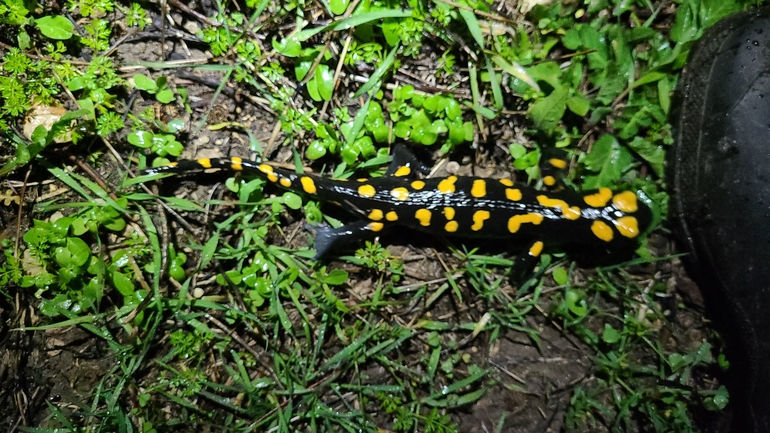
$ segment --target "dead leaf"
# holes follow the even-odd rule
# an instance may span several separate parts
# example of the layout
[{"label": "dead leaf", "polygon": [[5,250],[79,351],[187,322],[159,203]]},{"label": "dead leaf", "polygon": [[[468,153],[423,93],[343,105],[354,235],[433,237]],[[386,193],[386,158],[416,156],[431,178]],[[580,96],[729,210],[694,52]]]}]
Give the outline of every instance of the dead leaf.
[{"label": "dead leaf", "polygon": [[[56,106],[37,105],[27,115],[23,129],[23,133],[26,138],[31,139],[33,132],[38,126],[42,126],[49,131],[55,123],[68,112],[64,107]],[[58,143],[65,143],[71,141],[71,134],[68,133],[60,137],[55,138],[54,141]]]}]

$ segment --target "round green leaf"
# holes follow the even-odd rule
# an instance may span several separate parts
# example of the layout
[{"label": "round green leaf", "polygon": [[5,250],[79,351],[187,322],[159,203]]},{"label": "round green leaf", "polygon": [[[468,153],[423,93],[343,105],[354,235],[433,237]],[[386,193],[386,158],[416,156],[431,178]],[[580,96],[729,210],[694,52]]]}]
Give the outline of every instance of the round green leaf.
[{"label": "round green leaf", "polygon": [[74,219],[73,217],[62,217],[53,222],[52,227],[57,233],[63,236],[66,235]]},{"label": "round green leaf", "polygon": [[72,304],[72,300],[66,295],[60,293],[55,296],[54,299],[49,300],[45,299],[41,302],[40,309],[41,313],[47,316],[57,316],[61,310],[68,310]]},{"label": "round green leaf", "polygon": [[432,123],[431,127],[431,131],[435,132],[437,134],[443,134],[447,132],[448,128],[445,121],[441,119],[437,119]]},{"label": "round green leaf", "polygon": [[347,9],[350,2],[349,0],[330,0],[330,5],[332,13],[336,15],[340,15],[344,13]]},{"label": "round green leaf", "polygon": [[70,226],[73,235],[78,236],[83,234],[89,230],[86,226],[85,221],[81,216],[72,220],[72,224]]},{"label": "round green leaf", "polygon": [[28,49],[31,45],[31,39],[29,35],[26,31],[21,30],[17,37],[18,44],[20,49],[24,51]]},{"label": "round green leaf", "polygon": [[381,28],[384,36],[387,42],[390,46],[394,46],[400,42],[400,34],[401,28],[398,22],[393,19],[387,19],[382,23]]},{"label": "round green leaf", "polygon": [[303,80],[307,74],[313,62],[311,61],[303,61],[298,63],[295,67],[295,76],[297,80]]},{"label": "round green leaf", "polygon": [[321,141],[317,140],[312,142],[308,148],[306,152],[306,156],[311,160],[316,160],[322,157],[327,153],[326,149],[321,142]]},{"label": "round green leaf", "polygon": [[375,128],[372,132],[374,139],[379,143],[387,141],[390,133],[390,129],[387,125],[383,124]]},{"label": "round green leaf", "polygon": [[433,113],[435,113],[439,108],[439,104],[442,98],[440,95],[433,95],[425,100],[423,104],[423,108]]},{"label": "round green leaf", "polygon": [[263,296],[261,296],[257,290],[251,290],[248,292],[249,300],[250,298],[252,304],[256,307],[260,307],[264,304],[265,300]]},{"label": "round green leaf", "polygon": [[133,294],[135,289],[133,284],[130,278],[124,274],[120,272],[114,272],[112,275],[113,284],[116,289],[124,296],[129,296]]},{"label": "round green leaf", "polygon": [[78,238],[67,238],[67,248],[71,255],[73,264],[77,266],[83,266],[88,260],[91,254],[91,250],[84,240]]},{"label": "round green leaf", "polygon": [[54,249],[54,258],[57,263],[58,264],[63,267],[69,266],[72,264],[72,260],[71,253],[64,247],[58,247]]},{"label": "round green leaf", "polygon": [[174,94],[172,90],[168,89],[164,89],[156,94],[156,99],[160,102],[164,104],[168,104],[174,100]]},{"label": "round green leaf", "polygon": [[66,40],[72,37],[74,26],[66,17],[60,16],[47,16],[35,20],[35,25],[43,35],[51,39],[60,40]]},{"label": "round green leaf", "polygon": [[66,266],[59,269],[57,273],[57,277],[59,281],[60,285],[67,286],[71,282],[77,279],[81,273],[79,268],[74,266]]},{"label": "round green leaf", "polygon": [[432,125],[427,128],[420,128],[421,133],[421,137],[419,140],[421,144],[426,145],[430,145],[434,144],[437,140],[438,136],[436,132],[434,127]]},{"label": "round green leaf", "polygon": [[116,217],[104,223],[104,227],[112,231],[121,231],[126,227],[126,223],[124,219],[119,217]]},{"label": "round green leaf", "polygon": [[315,71],[315,79],[317,83],[318,92],[323,101],[327,101],[331,100],[334,87],[334,74],[330,67],[322,64],[323,65],[318,65]]},{"label": "round green leaf", "polygon": [[180,156],[183,150],[183,146],[178,142],[172,136],[166,143],[163,150],[168,154],[176,157]]},{"label": "round green leaf", "polygon": [[302,205],[302,201],[301,198],[297,193],[287,192],[282,195],[282,201],[285,205],[291,209],[296,210],[300,209]]},{"label": "round green leaf", "polygon": [[464,133],[464,137],[465,141],[473,141],[474,130],[474,126],[473,123],[469,122],[464,122],[463,125]]},{"label": "round green leaf", "polygon": [[344,283],[348,278],[348,274],[345,270],[339,269],[335,269],[328,273],[328,274],[323,280],[326,284],[333,285],[340,285]]},{"label": "round green leaf", "polygon": [[185,271],[183,267],[184,261],[181,262],[177,260],[172,260],[169,265],[169,275],[176,280],[180,281],[184,280],[185,276]]},{"label": "round green leaf", "polygon": [[299,40],[295,37],[287,39],[282,39],[279,43],[275,40],[272,41],[273,48],[281,54],[288,57],[296,57],[300,55],[302,50]]},{"label": "round green leaf", "polygon": [[185,125],[184,120],[182,119],[173,119],[167,123],[166,127],[168,132],[172,133],[172,134],[177,132],[183,129]]},{"label": "round green leaf", "polygon": [[358,157],[359,153],[357,149],[354,146],[344,145],[343,146],[340,152],[344,162],[350,165],[354,164]]},{"label": "round green leaf", "polygon": [[134,85],[137,89],[153,93],[157,90],[157,85],[156,81],[148,77],[143,74],[136,74],[133,78]]},{"label": "round green leaf", "polygon": [[616,330],[609,324],[605,324],[604,330],[602,334],[602,340],[609,344],[613,344],[619,341],[621,337],[620,333]]},{"label": "round green leaf", "polygon": [[318,87],[318,83],[317,83],[315,78],[314,78],[312,79],[311,79],[306,83],[306,87],[308,91],[308,93],[313,100],[318,102],[321,101],[321,97],[319,93]]},{"label": "round green leaf", "polygon": [[452,98],[447,98],[446,109],[446,115],[449,120],[461,120],[462,112],[460,104],[456,100]]},{"label": "round green leaf", "polygon": [[563,285],[567,284],[568,280],[568,274],[566,270],[562,267],[561,266],[554,269],[552,275],[554,279],[555,282],[559,285]]},{"label": "round green leaf", "polygon": [[364,136],[354,141],[353,145],[358,151],[362,155],[365,157],[370,157],[376,155],[376,150],[374,146],[371,138],[367,136]]},{"label": "round green leaf", "polygon": [[[405,139],[409,137],[411,128],[407,121],[400,121],[395,124],[394,130],[394,135],[400,138]],[[450,133],[451,135],[451,130]]]},{"label": "round green leaf", "polygon": [[367,115],[367,119],[372,120],[376,118],[383,118],[382,108],[381,104],[376,101],[371,101],[368,110]]},{"label": "round green leaf", "polygon": [[130,133],[127,138],[128,142],[131,144],[141,148],[148,148],[152,146],[154,135],[150,132],[141,130]]},{"label": "round green leaf", "polygon": [[462,143],[465,137],[465,132],[461,124],[457,123],[453,123],[449,125],[449,133],[448,137],[450,142],[455,145]]},{"label": "round green leaf", "polygon": [[421,94],[414,94],[412,98],[412,103],[415,108],[422,108],[425,100],[425,96]]},{"label": "round green leaf", "polygon": [[576,290],[567,290],[565,295],[565,299],[567,303],[568,309],[574,314],[579,317],[584,317],[587,313],[587,306],[582,291]]}]

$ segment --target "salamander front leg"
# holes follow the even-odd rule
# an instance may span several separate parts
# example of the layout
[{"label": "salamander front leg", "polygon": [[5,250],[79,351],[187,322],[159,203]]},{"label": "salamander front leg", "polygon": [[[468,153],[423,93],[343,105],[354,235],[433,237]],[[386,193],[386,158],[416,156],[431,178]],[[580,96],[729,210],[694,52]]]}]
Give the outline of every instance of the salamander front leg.
[{"label": "salamander front leg", "polygon": [[563,151],[555,149],[544,149],[542,153],[540,168],[543,185],[547,188],[553,190],[563,189],[563,181],[566,176],[569,165],[568,155]]},{"label": "salamander front leg", "polygon": [[387,225],[381,222],[363,221],[359,221],[336,228],[324,225],[316,227],[315,243],[316,253],[314,259],[318,259],[334,248],[342,244],[358,241],[362,239],[371,238],[373,234],[381,232]]},{"label": "salamander front leg", "polygon": [[536,241],[531,245],[529,249],[518,256],[511,273],[511,279],[516,282],[519,282],[529,275],[538,263],[544,247],[544,243],[541,241]]},{"label": "salamander front leg", "polygon": [[430,172],[430,168],[424,165],[402,144],[397,144],[394,148],[392,161],[385,175],[389,176],[406,177],[411,179],[415,178],[415,170],[423,174],[427,174]]}]

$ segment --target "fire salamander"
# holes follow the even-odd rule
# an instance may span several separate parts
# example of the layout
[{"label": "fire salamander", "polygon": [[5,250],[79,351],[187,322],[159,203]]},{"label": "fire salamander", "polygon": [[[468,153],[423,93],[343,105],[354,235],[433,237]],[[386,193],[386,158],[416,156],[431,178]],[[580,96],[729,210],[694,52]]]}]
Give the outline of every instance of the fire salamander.
[{"label": "fire salamander", "polygon": [[[510,242],[530,246],[527,256],[538,257],[546,246],[576,247],[582,250],[612,252],[629,250],[651,223],[651,211],[632,191],[614,192],[606,187],[582,196],[572,191],[542,191],[510,180],[454,176],[418,179],[416,171],[426,171],[405,148],[397,145],[392,164],[384,177],[367,179],[334,179],[311,174],[300,174],[263,163],[250,162],[239,158],[186,160],[173,164],[147,170],[145,174],[176,173],[215,168],[252,173],[286,189],[303,192],[312,197],[348,208],[361,216],[361,220],[336,228],[321,226],[316,233],[316,258],[325,254],[338,242],[379,233],[393,226],[406,226],[435,234],[471,238],[505,239]],[[553,168],[562,169],[566,167],[566,161],[555,158],[547,161]],[[542,181],[548,186],[557,182],[552,176],[545,176]]]}]

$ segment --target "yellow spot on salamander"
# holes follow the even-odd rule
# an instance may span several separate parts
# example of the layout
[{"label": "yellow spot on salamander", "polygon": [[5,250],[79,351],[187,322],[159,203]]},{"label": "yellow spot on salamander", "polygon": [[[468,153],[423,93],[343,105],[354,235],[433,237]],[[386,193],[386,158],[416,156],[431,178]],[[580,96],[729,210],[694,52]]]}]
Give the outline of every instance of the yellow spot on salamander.
[{"label": "yellow spot on salamander", "polygon": [[391,190],[391,196],[396,200],[400,201],[404,201],[408,199],[408,197],[409,193],[407,189],[403,187],[398,187]]},{"label": "yellow spot on salamander", "polygon": [[510,218],[508,222],[508,228],[510,233],[514,233],[518,232],[522,224],[529,223],[537,225],[541,224],[544,218],[543,215],[536,213],[530,213],[523,215],[516,215]]},{"label": "yellow spot on salamander", "polygon": [[365,227],[368,229],[375,232],[378,232],[382,230],[384,226],[384,224],[380,222],[371,222]]},{"label": "yellow spot on salamander", "polygon": [[286,188],[290,188],[292,184],[290,179],[285,177],[283,177],[279,179],[279,183],[284,187]]},{"label": "yellow spot on salamander", "polygon": [[456,191],[455,183],[457,180],[457,176],[450,176],[440,181],[437,187],[438,191],[444,194],[453,193]]},{"label": "yellow spot on salamander", "polygon": [[613,221],[616,228],[622,235],[628,238],[634,238],[639,235],[638,221],[635,217],[631,216],[624,216]]},{"label": "yellow spot on salamander", "polygon": [[506,193],[506,198],[512,201],[518,201],[522,199],[522,194],[520,190],[518,189],[510,188],[506,188],[505,195]]},{"label": "yellow spot on salamander", "polygon": [[509,179],[500,179],[499,182],[505,186],[510,187],[511,187],[515,184]]},{"label": "yellow spot on salamander", "polygon": [[612,200],[615,207],[620,210],[627,213],[632,213],[638,211],[638,204],[636,195],[630,191],[626,191],[615,195]]},{"label": "yellow spot on salamander", "polygon": [[411,171],[410,167],[406,166],[401,166],[394,172],[394,176],[400,177],[410,175]]},{"label": "yellow spot on salamander", "polygon": [[593,222],[591,229],[594,235],[598,238],[606,242],[610,242],[613,238],[614,234],[612,228],[604,222],[598,220]]},{"label": "yellow spot on salamander", "polygon": [[234,171],[241,171],[243,170],[242,163],[242,158],[238,157],[232,157],[231,160],[231,169]]},{"label": "yellow spot on salamander", "polygon": [[304,176],[306,177],[300,177],[300,181],[304,191],[309,194],[315,194],[317,190],[314,182],[312,178]]},{"label": "yellow spot on salamander", "polygon": [[606,206],[606,205],[612,197],[612,191],[608,188],[604,187],[599,189],[596,193],[589,195],[585,196],[584,199],[585,203],[592,207],[599,208]]},{"label": "yellow spot on salamander", "polygon": [[362,185],[358,188],[358,192],[361,196],[369,198],[373,197],[376,193],[376,191],[374,187],[370,185],[366,184],[368,185]]},{"label": "yellow spot on salamander", "polygon": [[472,197],[481,198],[486,196],[486,181],[483,179],[475,179],[472,185],[471,192]]},{"label": "yellow spot on salamander", "polygon": [[484,221],[490,218],[490,212],[485,210],[479,210],[473,213],[473,224],[470,228],[474,231],[480,231],[483,227]]},{"label": "yellow spot on salamander", "polygon": [[537,241],[530,247],[529,251],[529,255],[533,257],[539,257],[542,252],[544,245],[542,241]]},{"label": "yellow spot on salamander", "polygon": [[553,199],[548,197],[544,195],[540,195],[536,197],[540,204],[546,207],[556,208],[560,209],[564,218],[568,220],[575,220],[581,217],[581,211],[579,207],[575,206],[570,207],[564,200],[558,199]]},{"label": "yellow spot on salamander", "polygon": [[452,233],[456,232],[459,226],[458,222],[456,221],[450,221],[446,223],[445,228],[446,231]]},{"label": "yellow spot on salamander", "polygon": [[361,183],[366,182],[370,179],[367,178],[359,178],[358,177],[357,182]]},{"label": "yellow spot on salamander", "polygon": [[273,168],[269,165],[265,164],[262,164],[258,166],[259,170],[266,175],[267,179],[272,182],[276,182],[278,181],[278,177],[275,173]]},{"label": "yellow spot on salamander", "polygon": [[167,164],[166,165],[166,166],[173,167],[177,166],[178,164],[178,162],[171,162]]},{"label": "yellow spot on salamander", "polygon": [[453,220],[455,215],[455,209],[451,207],[444,207],[442,212],[447,220]]},{"label": "yellow spot on salamander", "polygon": [[396,212],[394,211],[389,211],[385,216],[385,218],[389,221],[394,221],[398,220],[398,216]]},{"label": "yellow spot on salamander", "polygon": [[425,182],[420,180],[416,180],[411,183],[411,187],[415,190],[420,190],[424,188],[425,184]]},{"label": "yellow spot on salamander", "polygon": [[207,169],[212,167],[211,162],[209,158],[203,158],[197,160],[197,163],[204,168]]},{"label": "yellow spot on salamander", "polygon": [[543,182],[545,185],[550,187],[555,185],[556,183],[556,179],[552,176],[546,176],[543,178]]},{"label": "yellow spot on salamander", "polygon": [[374,209],[369,213],[368,218],[371,220],[375,221],[379,221],[383,219],[383,211],[379,209]]},{"label": "yellow spot on salamander", "polygon": [[565,169],[567,166],[567,162],[564,160],[557,158],[552,158],[548,160],[548,163],[552,166],[558,169]]},{"label": "yellow spot on salamander", "polygon": [[430,226],[431,217],[432,215],[431,211],[430,211],[426,209],[420,209],[415,212],[415,218],[419,221],[421,226],[427,227]]}]

